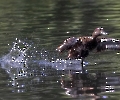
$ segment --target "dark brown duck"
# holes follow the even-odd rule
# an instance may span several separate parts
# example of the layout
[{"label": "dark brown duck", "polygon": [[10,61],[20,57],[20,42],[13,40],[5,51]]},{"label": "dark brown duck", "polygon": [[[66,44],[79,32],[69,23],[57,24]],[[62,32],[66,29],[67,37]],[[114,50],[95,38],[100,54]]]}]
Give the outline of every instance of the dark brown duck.
[{"label": "dark brown duck", "polygon": [[[57,51],[62,52],[66,50],[68,50],[68,58],[75,59],[82,59],[82,60],[89,55],[89,52],[93,50],[99,46],[99,48],[101,47],[100,42],[101,44],[101,40],[100,36],[102,35],[106,35],[107,34],[103,29],[102,27],[98,27],[100,28],[96,28],[92,34],[92,36],[75,37],[72,37],[65,40],[57,49]],[[100,51],[100,49],[95,49],[98,50]]]},{"label": "dark brown duck", "polygon": [[75,59],[82,59],[82,62],[81,63],[83,68],[83,62],[84,58],[88,56],[90,51],[95,50],[98,52],[105,50],[120,50],[120,40],[112,38],[104,38],[100,36],[104,35],[108,35],[107,34],[103,29],[102,27],[98,27],[100,28],[96,28],[92,34],[92,36],[75,37],[72,37],[65,40],[57,49],[57,51],[62,52],[66,50],[68,51],[68,58]]}]

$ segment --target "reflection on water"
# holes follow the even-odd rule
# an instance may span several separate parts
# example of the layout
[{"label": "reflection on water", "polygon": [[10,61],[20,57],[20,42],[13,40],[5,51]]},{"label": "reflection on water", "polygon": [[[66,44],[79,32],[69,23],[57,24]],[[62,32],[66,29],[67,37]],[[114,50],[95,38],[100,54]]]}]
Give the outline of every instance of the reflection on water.
[{"label": "reflection on water", "polygon": [[[70,79],[68,80],[62,79],[62,82],[61,83],[63,88],[66,89],[66,93],[67,95],[71,95],[72,97],[76,97],[80,96],[78,97],[83,97],[83,98],[88,96],[89,98],[90,96],[94,98],[98,96],[99,97],[97,94],[101,92],[100,88],[100,84],[102,85],[103,84],[104,86],[104,81],[104,77],[99,76],[101,75],[93,74],[94,75],[87,73],[81,73],[83,74],[79,73],[74,73],[70,75]],[[103,81],[101,84],[100,81],[100,80],[101,78]]]},{"label": "reflection on water", "polygon": [[92,100],[96,100],[98,98],[109,98],[108,93],[119,92],[120,90],[119,86],[120,84],[120,79],[119,81],[120,76],[115,76],[117,75],[110,73],[112,74],[101,73],[103,72],[91,73],[80,73],[76,72],[78,73],[72,72],[74,73],[70,73],[67,75],[62,75],[61,81],[61,85],[63,89],[64,88],[66,92],[64,93],[67,95],[69,95],[73,97],[78,97],[86,99],[88,98],[92,98]]},{"label": "reflection on water", "polygon": [[[0,99],[11,100],[17,100],[18,98],[21,100],[38,100],[42,99],[45,100],[50,99],[54,100],[59,99],[59,100],[70,99],[72,100],[77,98],[86,100],[95,99],[103,99],[105,98],[109,100],[114,99],[119,99],[120,89],[119,91],[120,83],[119,79],[120,75],[119,60],[119,55],[116,55],[116,52],[107,52],[95,54],[92,52],[85,62],[85,70],[81,71],[80,59],[72,60],[68,59],[67,61],[65,58],[67,53],[62,54],[58,54],[55,50],[58,45],[64,40],[69,37],[72,36],[90,35],[93,30],[97,27],[102,26],[109,33],[109,37],[114,37],[120,38],[119,30],[120,2],[117,0],[111,1],[101,0],[103,1],[87,0],[80,0],[82,1],[74,0],[48,0],[44,1],[40,0],[31,0],[33,1],[25,0],[16,1],[12,0],[6,1],[0,0],[0,24],[1,28],[0,35],[0,60],[1,64],[0,73]],[[6,51],[11,49],[12,45],[10,44],[16,39],[14,38],[18,38],[23,41],[14,42],[12,51]],[[18,44],[20,44],[20,48],[24,49],[18,49]],[[16,48],[13,48],[15,44]]]}]

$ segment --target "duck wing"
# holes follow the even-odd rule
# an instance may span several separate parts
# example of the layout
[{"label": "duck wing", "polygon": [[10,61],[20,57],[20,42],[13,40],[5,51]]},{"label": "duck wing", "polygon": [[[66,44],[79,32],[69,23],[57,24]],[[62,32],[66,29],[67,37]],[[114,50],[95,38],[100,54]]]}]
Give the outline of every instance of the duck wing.
[{"label": "duck wing", "polygon": [[77,45],[81,45],[83,43],[78,39],[80,38],[72,37],[67,39],[56,49],[56,50],[60,52],[62,52],[66,50],[70,50],[72,48],[77,44]]},{"label": "duck wing", "polygon": [[96,49],[97,49],[98,52],[104,50],[120,50],[120,40],[112,38],[106,38],[108,39],[104,38],[106,39],[101,39],[101,40]]}]

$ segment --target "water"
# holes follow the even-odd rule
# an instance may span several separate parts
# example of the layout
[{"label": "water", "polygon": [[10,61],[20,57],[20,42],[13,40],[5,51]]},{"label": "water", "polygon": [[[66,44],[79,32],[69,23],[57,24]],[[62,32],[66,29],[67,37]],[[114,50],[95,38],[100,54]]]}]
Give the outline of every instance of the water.
[{"label": "water", "polygon": [[[40,52],[36,51],[36,48],[31,46],[31,45],[16,38],[16,40],[17,41],[13,42],[13,46],[8,54],[4,55],[1,59],[1,68],[5,70],[6,74],[8,74],[11,79],[8,81],[8,85],[11,86],[16,87],[18,88],[12,91],[13,92],[19,92],[17,93],[25,92],[24,88],[27,87],[29,82],[33,85],[34,83],[35,85],[39,83],[40,84],[39,82],[41,82],[44,84],[46,83],[43,83],[47,77],[49,77],[52,75],[57,74],[58,76],[56,77],[60,77],[63,73],[67,72],[65,71],[69,72],[69,70],[74,70],[75,72],[77,71],[81,73],[82,73],[81,60],[82,59],[77,59],[73,60],[69,59],[57,59],[59,58],[54,56],[54,59],[51,55],[52,58],[50,60],[50,57],[51,53],[47,51],[42,48]],[[27,83],[22,80],[25,80],[28,79]],[[88,63],[85,63],[84,61],[84,65]],[[32,54],[33,55],[28,55],[28,54]],[[56,82],[58,83],[58,79]],[[37,56],[37,60],[36,58]]]},{"label": "water", "polygon": [[0,71],[0,99],[10,100],[18,100],[16,99],[25,100],[38,100],[42,99],[45,100],[49,99],[54,100],[58,99],[60,100],[69,99],[73,100],[77,99],[84,100],[106,99],[110,100],[114,99],[119,100],[120,75],[119,60],[119,51],[108,51],[96,54],[95,52],[90,53],[90,56],[85,59],[85,64],[84,71],[81,71],[80,59],[74,60],[65,60],[68,53],[59,54],[55,51],[56,47],[64,40],[69,37],[73,36],[75,37],[85,35],[91,35],[92,31],[98,26],[102,26],[107,33],[109,33],[109,37],[116,38],[120,39],[119,30],[119,9],[120,3],[118,0],[110,1],[102,0],[104,1],[86,0],[76,0],[72,1],[68,0],[48,0],[44,1],[40,0],[29,1],[27,0],[15,1],[13,0],[5,1],[1,0],[0,3],[0,24],[1,28],[0,35],[0,62],[1,66]]}]

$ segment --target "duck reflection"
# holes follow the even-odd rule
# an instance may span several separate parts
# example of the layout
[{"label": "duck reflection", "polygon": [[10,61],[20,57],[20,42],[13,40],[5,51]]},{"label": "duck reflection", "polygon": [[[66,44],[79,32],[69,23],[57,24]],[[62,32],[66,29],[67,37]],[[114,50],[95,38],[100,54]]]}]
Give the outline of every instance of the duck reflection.
[{"label": "duck reflection", "polygon": [[98,98],[99,97],[98,94],[99,93],[103,92],[102,91],[101,86],[105,86],[106,84],[106,78],[104,73],[99,73],[101,72],[95,73],[90,73],[92,74],[84,72],[83,73],[79,72],[81,73],[77,72],[73,72],[66,75],[63,75],[61,79],[61,83],[62,87],[63,88],[67,91],[65,92],[68,96],[69,95],[73,97],[86,96],[95,96],[95,98]]}]

